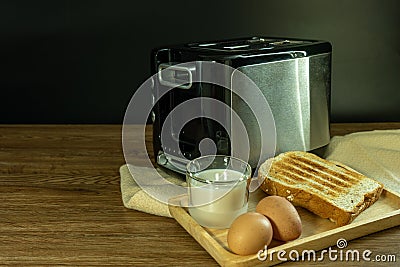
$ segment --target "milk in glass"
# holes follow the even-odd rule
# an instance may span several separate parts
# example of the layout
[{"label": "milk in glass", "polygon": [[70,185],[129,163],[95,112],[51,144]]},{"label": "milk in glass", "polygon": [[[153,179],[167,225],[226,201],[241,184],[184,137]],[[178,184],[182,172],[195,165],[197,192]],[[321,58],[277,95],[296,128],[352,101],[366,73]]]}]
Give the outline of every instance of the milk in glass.
[{"label": "milk in glass", "polygon": [[[189,206],[189,213],[198,223],[204,226],[212,228],[229,228],[234,219],[248,210],[248,197],[247,178],[243,178],[243,173],[234,170],[226,169],[209,169],[196,173],[198,180],[190,179],[189,192],[191,208]],[[201,180],[210,181],[210,183],[200,182]]]}]

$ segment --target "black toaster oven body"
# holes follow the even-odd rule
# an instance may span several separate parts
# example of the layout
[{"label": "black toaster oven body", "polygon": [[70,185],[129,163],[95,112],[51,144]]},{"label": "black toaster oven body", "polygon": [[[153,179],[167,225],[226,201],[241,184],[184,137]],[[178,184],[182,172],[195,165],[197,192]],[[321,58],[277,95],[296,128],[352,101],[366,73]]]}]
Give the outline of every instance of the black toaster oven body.
[{"label": "black toaster oven body", "polygon": [[[212,139],[217,149],[216,154],[230,154],[230,142],[228,132],[216,121],[206,118],[197,118],[190,121],[181,129],[168,129],[171,138],[178,138],[180,151],[174,150],[161,144],[161,134],[166,118],[170,112],[180,104],[195,97],[207,97],[229,103],[231,95],[230,90],[214,84],[204,83],[192,83],[189,89],[176,87],[172,89],[173,84],[164,84],[158,79],[154,79],[153,99],[159,99],[154,103],[152,115],[153,127],[153,140],[154,156],[159,164],[179,172],[184,172],[184,167],[188,160],[194,159],[202,154],[199,148],[199,142],[205,138]],[[202,42],[162,47],[152,51],[151,66],[152,74],[156,74],[161,70],[180,63],[191,62],[212,61],[227,65],[235,69],[239,69],[244,66],[260,64],[268,62],[284,61],[299,57],[308,57],[332,52],[330,43],[323,41],[304,40],[262,37],[254,37],[211,42]],[[324,87],[328,105],[328,113],[330,100],[330,84]],[[329,75],[325,82],[330,83],[330,68],[325,75]],[[160,92],[169,90],[166,94],[159,98]],[[194,71],[192,75],[201,75],[201,71]],[[194,65],[195,69],[201,69],[201,65]],[[175,161],[174,166],[169,165],[170,161]],[[174,75],[186,75],[178,72]]]}]

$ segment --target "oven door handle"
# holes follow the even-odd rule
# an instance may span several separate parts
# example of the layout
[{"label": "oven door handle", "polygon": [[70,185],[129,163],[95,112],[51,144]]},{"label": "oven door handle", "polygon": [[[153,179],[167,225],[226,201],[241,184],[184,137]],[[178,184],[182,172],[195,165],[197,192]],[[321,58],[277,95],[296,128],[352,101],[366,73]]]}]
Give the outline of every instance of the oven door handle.
[{"label": "oven door handle", "polygon": [[193,81],[193,74],[195,71],[195,66],[190,66],[186,67],[186,66],[175,65],[168,63],[164,63],[159,65],[158,70],[158,79],[160,83],[165,86],[172,87],[177,87],[183,89],[190,89],[192,85]]}]

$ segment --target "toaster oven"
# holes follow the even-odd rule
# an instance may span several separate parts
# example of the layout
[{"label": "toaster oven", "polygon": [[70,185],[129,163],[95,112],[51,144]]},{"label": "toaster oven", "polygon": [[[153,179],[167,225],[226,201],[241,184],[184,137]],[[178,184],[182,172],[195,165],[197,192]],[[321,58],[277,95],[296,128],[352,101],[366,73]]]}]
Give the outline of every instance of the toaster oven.
[{"label": "toaster oven", "polygon": [[[250,136],[250,164],[254,169],[263,151],[256,151],[261,141],[257,122],[249,112],[249,107],[227,88],[205,82],[193,82],[193,76],[199,81],[205,73],[200,62],[215,62],[223,64],[241,72],[251,79],[260,90],[268,103],[274,119],[276,138],[275,154],[292,150],[310,151],[327,145],[330,139],[329,124],[331,80],[331,57],[332,49],[329,42],[323,41],[261,37],[246,38],[208,42],[200,42],[168,46],[152,50],[152,73],[156,74],[169,69],[164,75],[159,75],[154,79],[153,98],[159,100],[154,104],[152,112],[154,155],[158,164],[183,174],[187,162],[204,154],[200,145],[203,140],[211,140],[214,144],[213,154],[231,154],[231,142],[229,130],[218,122],[206,117],[196,117],[179,127],[166,127],[166,119],[175,120],[169,114],[181,104],[192,99],[200,97],[218,100],[231,107],[244,121],[246,131],[256,136]],[[169,147],[167,142],[162,142],[162,133],[166,139],[174,139],[179,145],[179,149]],[[228,81],[232,79],[232,72],[219,73]],[[179,63],[193,62],[182,67]],[[251,95],[252,91],[248,90],[247,94]]]}]

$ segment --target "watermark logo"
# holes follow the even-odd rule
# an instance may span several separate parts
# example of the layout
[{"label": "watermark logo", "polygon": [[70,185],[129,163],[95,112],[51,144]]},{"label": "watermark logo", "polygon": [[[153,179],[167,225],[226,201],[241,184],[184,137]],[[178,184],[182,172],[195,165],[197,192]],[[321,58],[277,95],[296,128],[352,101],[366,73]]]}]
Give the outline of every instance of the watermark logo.
[{"label": "watermark logo", "polygon": [[[172,197],[187,193],[187,187],[171,183],[162,177],[153,166],[147,152],[145,141],[145,124],[155,104],[172,90],[180,90],[179,95],[192,96],[174,106],[173,110],[167,110],[169,114],[161,114],[165,117],[160,134],[161,147],[174,152],[173,156],[183,160],[187,160],[181,150],[179,136],[184,126],[191,121],[198,118],[206,118],[220,124],[228,133],[230,141],[230,155],[249,163],[254,167],[260,166],[267,159],[275,155],[276,135],[275,124],[270,107],[263,93],[253,81],[243,73],[227,65],[209,61],[194,61],[163,67],[159,72],[148,79],[139,87],[131,99],[125,113],[122,132],[122,143],[125,160],[132,175],[139,186],[148,194],[159,201],[165,203]],[[209,97],[205,97],[200,93],[193,93],[200,90],[199,84],[210,84],[225,88],[231,92],[231,100],[223,101]],[[212,139],[206,138],[199,140],[199,152],[204,153],[215,153],[217,144],[212,144]],[[251,182],[250,191],[257,189],[261,185],[255,176]],[[246,108],[238,113],[232,106],[236,103],[240,101]],[[150,92],[154,92],[152,102],[147,101]],[[135,167],[137,161],[146,169],[139,169]],[[247,126],[251,118],[253,119],[251,129]],[[209,199],[207,203],[197,203],[201,205],[210,203],[216,199]],[[133,140],[133,136],[137,137],[137,133],[140,133],[139,140]],[[175,79],[183,74],[186,79]],[[132,143],[135,143],[136,150],[132,151]],[[180,160],[170,161],[171,165]],[[249,153],[255,149],[258,153]],[[164,190],[159,190],[162,185]],[[179,99],[170,99],[174,101]]]},{"label": "watermark logo", "polygon": [[343,238],[339,238],[336,243],[337,248],[342,249],[347,247],[347,240]]},{"label": "watermark logo", "polygon": [[330,247],[327,249],[322,250],[318,253],[314,250],[304,250],[300,251],[296,250],[289,250],[291,251],[270,249],[270,251],[266,245],[263,250],[260,250],[257,254],[257,258],[261,261],[273,261],[276,259],[279,261],[292,261],[315,262],[321,262],[325,260],[336,262],[336,261],[345,262],[396,262],[397,259],[395,254],[378,254],[374,255],[372,251],[368,249],[364,250],[350,249],[345,249],[348,245],[347,240],[343,238],[339,238],[336,243],[337,249]]}]

